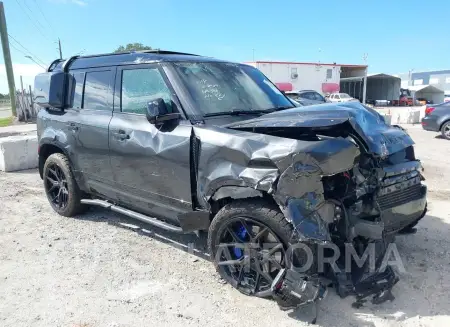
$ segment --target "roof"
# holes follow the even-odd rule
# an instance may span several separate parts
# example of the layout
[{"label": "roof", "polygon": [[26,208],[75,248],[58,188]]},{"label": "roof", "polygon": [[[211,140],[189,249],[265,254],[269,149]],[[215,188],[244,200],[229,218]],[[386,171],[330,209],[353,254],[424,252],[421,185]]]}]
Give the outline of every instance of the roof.
[{"label": "roof", "polygon": [[252,64],[264,63],[269,64],[289,64],[310,65],[314,65],[331,66],[352,67],[366,68],[369,66],[365,65],[345,64],[334,63],[330,63],[310,62],[300,62],[280,61],[255,61],[251,62],[247,62],[245,63]]},{"label": "roof", "polygon": [[287,94],[303,93],[306,92],[316,92],[315,90],[303,89],[301,90],[295,90],[284,92]]},{"label": "roof", "polygon": [[[70,69],[76,69],[117,65],[140,64],[146,63],[182,61],[223,62],[222,60],[197,55],[178,52],[159,50],[148,50],[144,51],[138,51],[118,53],[98,54],[99,55],[82,56],[72,57],[68,59],[70,62]],[[60,70],[64,64],[68,60],[59,60],[52,63],[49,70]]]},{"label": "roof", "polygon": [[367,78],[392,78],[399,79],[400,81],[400,77],[393,75],[386,74],[382,73],[378,73],[376,74],[369,74],[368,73]]},{"label": "roof", "polygon": [[[368,80],[369,78],[380,79],[390,79],[388,78],[396,79],[400,80],[400,78],[396,76],[382,73],[378,73],[376,74],[368,74],[367,76]],[[348,77],[340,78],[340,82],[352,82],[363,81],[364,77],[365,76],[359,76],[355,77]]]},{"label": "roof", "polygon": [[409,89],[411,91],[416,91],[414,92],[422,91],[426,89],[429,91],[440,92],[444,93],[444,91],[434,86],[430,85],[416,85],[414,86],[408,86],[407,89]]}]

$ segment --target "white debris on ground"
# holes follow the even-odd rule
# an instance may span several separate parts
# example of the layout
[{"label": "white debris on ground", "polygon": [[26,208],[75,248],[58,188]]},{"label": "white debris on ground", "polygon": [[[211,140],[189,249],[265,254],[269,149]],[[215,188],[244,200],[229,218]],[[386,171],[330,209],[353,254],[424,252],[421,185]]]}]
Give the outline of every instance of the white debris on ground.
[{"label": "white debris on ground", "polygon": [[[211,263],[206,260],[204,239],[193,236],[175,236],[104,210],[94,209],[76,219],[60,217],[52,211],[44,194],[42,183],[36,170],[0,174],[0,327],[70,326],[98,327],[127,326],[307,326],[312,317],[312,308],[299,309],[292,312],[281,312],[273,301],[244,296],[219,279]],[[412,128],[409,132],[417,143],[416,155],[423,160],[429,190],[429,214],[419,223],[417,234],[397,237],[397,245],[406,269],[393,291],[396,300],[377,306],[371,304],[357,310],[351,307],[353,298],[340,299],[331,288],[327,298],[320,304],[317,326],[450,326],[450,316],[450,201],[450,141],[435,138],[436,134]]]}]

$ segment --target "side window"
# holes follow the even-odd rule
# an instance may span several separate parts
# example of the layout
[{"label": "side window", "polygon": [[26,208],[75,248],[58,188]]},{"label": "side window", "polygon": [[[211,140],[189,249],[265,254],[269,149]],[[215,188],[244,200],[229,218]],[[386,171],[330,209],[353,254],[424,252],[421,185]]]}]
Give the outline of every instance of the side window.
[{"label": "side window", "polygon": [[108,98],[110,91],[111,75],[111,71],[95,71],[86,73],[86,79],[85,83],[84,92],[83,108],[89,109],[102,110],[112,110],[111,106],[108,103]]},{"label": "side window", "polygon": [[315,100],[324,102],[326,100],[318,93],[314,93]]},{"label": "side window", "polygon": [[301,94],[301,97],[305,99],[311,100],[310,92],[305,92]]},{"label": "side window", "polygon": [[327,69],[326,72],[326,77],[327,79],[331,79],[332,78],[332,74],[333,70],[331,69]]},{"label": "side window", "polygon": [[159,69],[155,67],[155,68],[126,69],[122,71],[121,103],[122,112],[126,112],[140,114],[145,114],[148,103],[158,98],[163,98],[169,112],[173,112],[174,106],[172,94],[164,79]]},{"label": "side window", "polygon": [[81,109],[82,107],[83,90],[85,74],[84,72],[75,72],[72,74],[75,79],[74,97],[73,100],[72,108]]},{"label": "side window", "polygon": [[335,95],[333,93],[330,97],[330,99],[334,99],[335,97]]}]

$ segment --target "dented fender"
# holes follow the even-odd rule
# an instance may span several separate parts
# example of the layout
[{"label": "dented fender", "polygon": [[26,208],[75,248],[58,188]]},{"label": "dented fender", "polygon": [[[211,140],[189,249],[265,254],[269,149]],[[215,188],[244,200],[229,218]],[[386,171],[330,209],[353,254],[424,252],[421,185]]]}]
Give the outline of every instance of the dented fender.
[{"label": "dented fender", "polygon": [[331,175],[352,169],[360,150],[351,141],[341,138],[332,138],[316,141],[306,141],[283,138],[274,136],[227,129],[226,133],[232,137],[222,137],[223,128],[217,127],[211,128],[193,127],[193,136],[199,141],[198,161],[196,178],[197,200],[202,207],[210,209],[210,202],[226,197],[237,198],[243,198],[261,196],[265,193],[272,196],[289,222],[293,225],[300,238],[313,239],[324,241],[329,239],[326,220],[321,217],[318,210],[324,203],[324,191],[321,176]]}]

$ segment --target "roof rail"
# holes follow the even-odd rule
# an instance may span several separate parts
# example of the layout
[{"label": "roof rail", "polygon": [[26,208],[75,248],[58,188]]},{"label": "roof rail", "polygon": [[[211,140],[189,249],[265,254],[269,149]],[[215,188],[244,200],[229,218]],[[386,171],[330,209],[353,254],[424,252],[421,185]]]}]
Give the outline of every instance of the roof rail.
[{"label": "roof rail", "polygon": [[50,65],[48,66],[47,71],[48,72],[52,71],[57,65],[59,63],[64,60],[62,59],[57,59],[53,61],[52,61]]},{"label": "roof rail", "polygon": [[65,61],[62,67],[62,71],[65,72],[67,72],[70,65],[73,61],[79,57],[78,55],[74,55],[76,56],[71,56],[70,58]]},{"label": "roof rail", "polygon": [[181,52],[164,50],[157,49],[147,50],[132,51],[134,50],[128,51],[111,53],[97,54],[84,56],[80,56],[77,58],[88,58],[106,56],[110,56],[127,54],[140,53],[152,53],[156,54],[179,55],[183,55],[200,56],[196,54],[194,54]]}]

